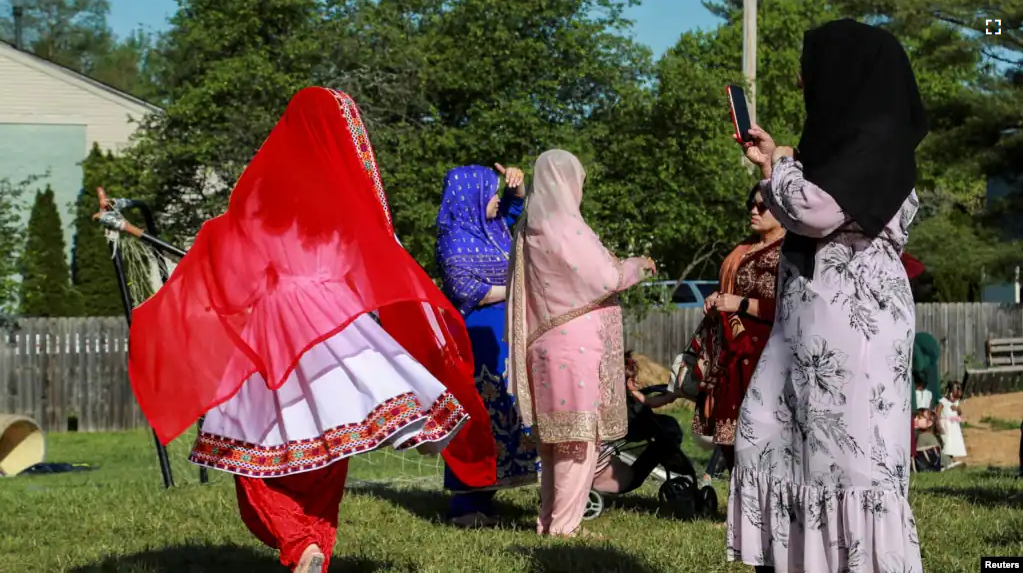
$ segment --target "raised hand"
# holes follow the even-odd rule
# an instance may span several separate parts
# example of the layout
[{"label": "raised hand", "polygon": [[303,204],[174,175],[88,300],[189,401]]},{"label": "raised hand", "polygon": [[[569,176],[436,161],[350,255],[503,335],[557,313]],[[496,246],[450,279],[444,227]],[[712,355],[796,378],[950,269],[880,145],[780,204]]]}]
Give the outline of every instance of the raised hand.
[{"label": "raised hand", "polygon": [[518,195],[522,196],[524,193],[524,181],[525,177],[523,171],[516,167],[510,167],[506,168],[499,163],[495,163],[495,168],[497,172],[505,178],[506,185],[516,191]]}]

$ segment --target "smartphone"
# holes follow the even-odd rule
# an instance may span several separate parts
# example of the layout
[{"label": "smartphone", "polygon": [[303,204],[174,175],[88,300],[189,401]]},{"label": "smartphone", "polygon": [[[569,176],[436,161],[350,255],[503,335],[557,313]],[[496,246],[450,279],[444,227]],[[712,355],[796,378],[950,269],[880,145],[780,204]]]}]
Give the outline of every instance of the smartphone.
[{"label": "smartphone", "polygon": [[736,137],[743,142],[748,142],[752,141],[749,131],[751,123],[748,106],[743,89],[739,86],[732,84],[726,85],[726,91],[729,101],[730,111]]}]

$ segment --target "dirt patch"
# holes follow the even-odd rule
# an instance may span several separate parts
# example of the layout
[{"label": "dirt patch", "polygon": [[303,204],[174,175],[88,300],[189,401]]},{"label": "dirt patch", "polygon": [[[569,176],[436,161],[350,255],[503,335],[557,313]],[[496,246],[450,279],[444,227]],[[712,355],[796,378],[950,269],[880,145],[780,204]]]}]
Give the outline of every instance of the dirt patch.
[{"label": "dirt patch", "polygon": [[640,387],[644,387],[661,384],[667,384],[670,376],[670,370],[656,362],[641,354],[633,354],[639,370],[637,380]]},{"label": "dirt patch", "polygon": [[[1018,454],[1020,439],[1019,423],[1023,415],[1023,392],[1008,394],[972,397],[963,401],[962,406],[965,421],[968,426],[963,431],[968,453],[967,464],[977,467],[995,466],[1016,468],[1019,464]],[[1013,422],[1016,429],[1005,429],[1005,422]],[[988,418],[986,422],[981,421]]]},{"label": "dirt patch", "polygon": [[[636,361],[639,371],[637,378],[638,386],[643,387],[667,384],[671,373],[669,369],[641,354],[635,353],[633,356]],[[658,411],[663,412],[682,410],[692,411],[693,407],[692,403],[687,400],[680,399],[664,407],[658,409]]]}]

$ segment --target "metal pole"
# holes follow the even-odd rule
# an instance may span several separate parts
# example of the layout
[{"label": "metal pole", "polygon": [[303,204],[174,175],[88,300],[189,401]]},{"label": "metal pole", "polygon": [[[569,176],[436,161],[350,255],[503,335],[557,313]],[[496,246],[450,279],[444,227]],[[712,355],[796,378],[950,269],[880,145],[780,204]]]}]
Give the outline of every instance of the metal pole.
[{"label": "metal pole", "polygon": [[[156,237],[158,233],[155,218],[147,204],[141,201],[135,201],[134,205],[139,208],[143,215],[147,231],[142,237],[143,241],[147,243],[157,262],[162,284],[166,284],[169,279],[169,272],[166,263],[160,255],[160,251],[170,252],[180,257],[185,256],[185,251],[160,240]],[[199,471],[200,484],[208,484],[208,471],[206,467],[200,466]],[[197,423],[197,430],[201,432],[204,417],[200,417]]]},{"label": "metal pole", "polygon": [[[130,292],[128,288],[123,266],[123,262],[119,251],[111,244],[111,250],[113,262],[117,276],[122,302],[124,308],[126,320],[130,329],[132,321],[132,317],[133,305]],[[165,447],[160,442],[155,430],[152,431],[165,488],[173,487],[173,480],[171,468]]]}]

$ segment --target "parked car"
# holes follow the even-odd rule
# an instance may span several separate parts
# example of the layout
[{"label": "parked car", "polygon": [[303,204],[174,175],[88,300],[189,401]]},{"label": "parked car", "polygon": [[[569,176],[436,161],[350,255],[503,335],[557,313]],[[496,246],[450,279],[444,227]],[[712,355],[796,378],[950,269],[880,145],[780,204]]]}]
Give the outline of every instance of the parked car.
[{"label": "parked car", "polygon": [[707,280],[694,280],[678,283],[674,281],[662,281],[643,284],[644,289],[650,289],[651,302],[664,306],[673,305],[678,308],[702,308],[707,297],[717,290],[719,282]]}]

